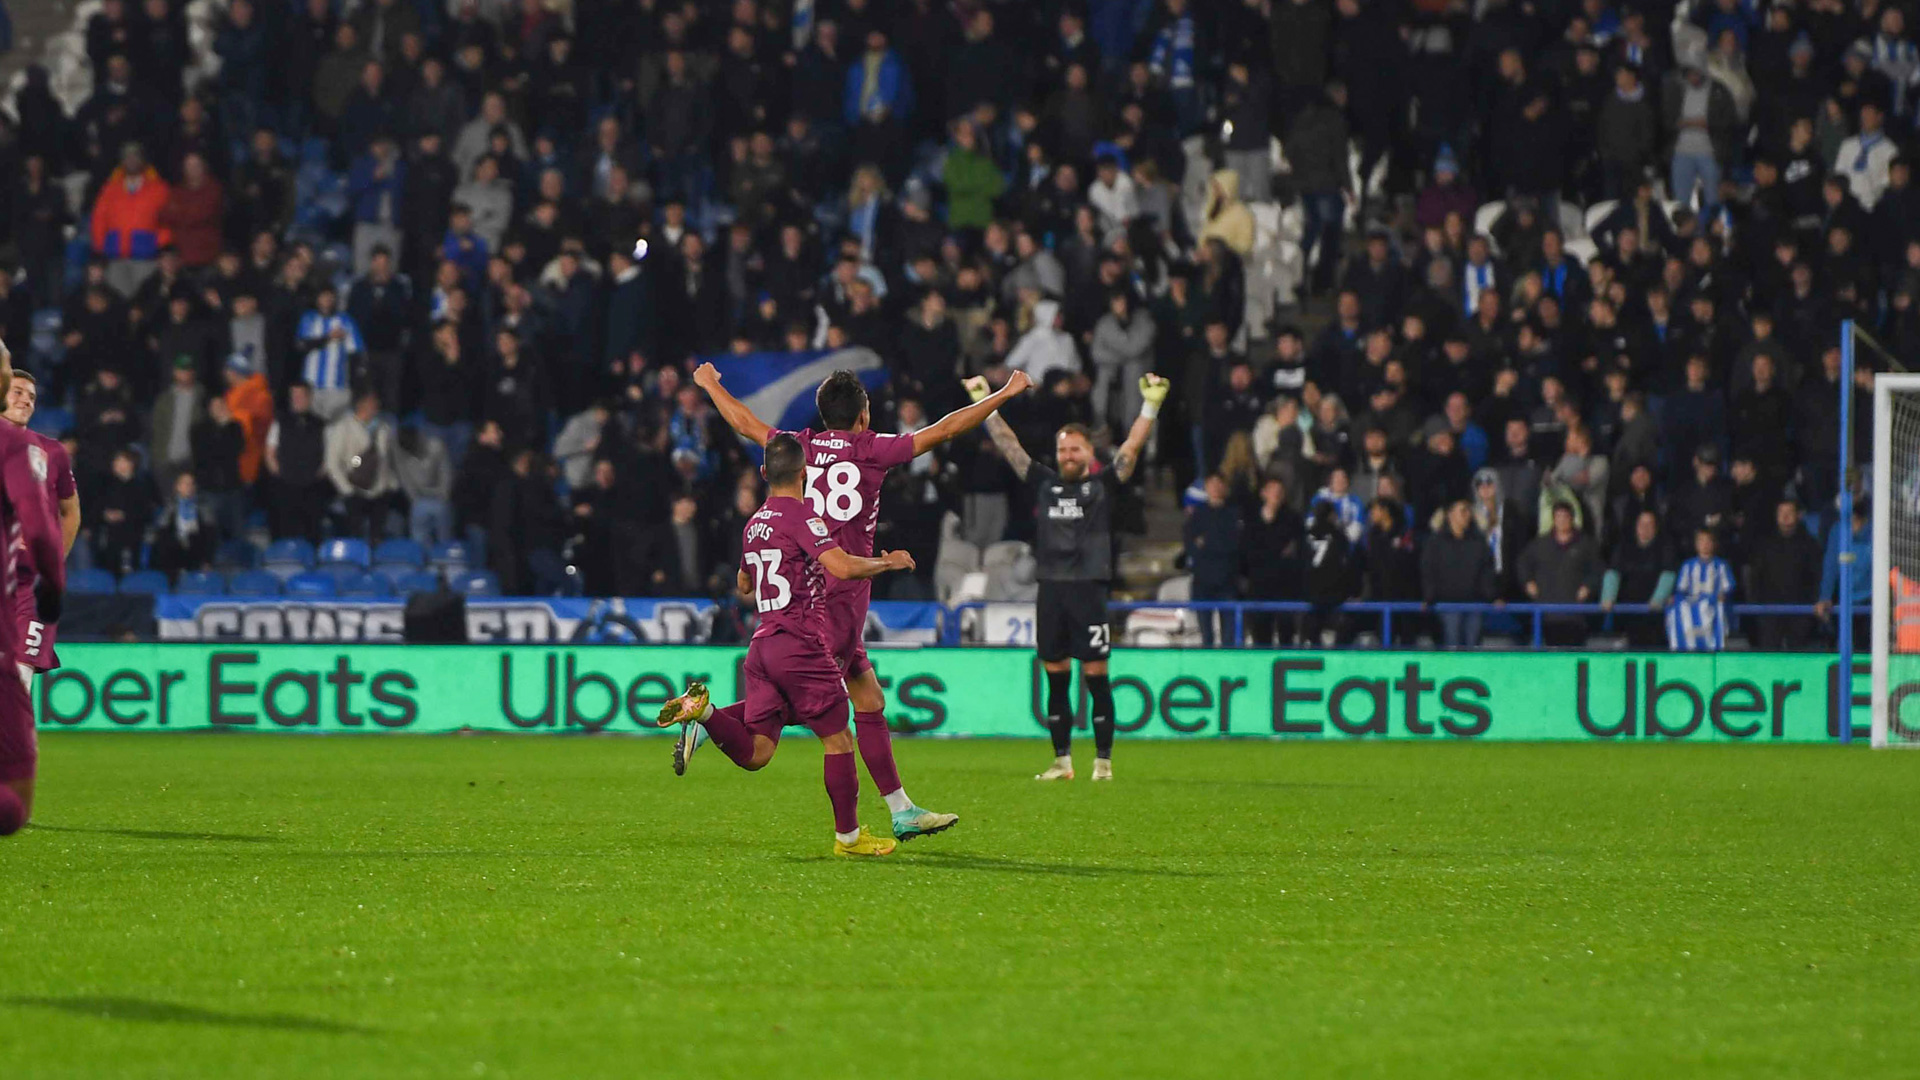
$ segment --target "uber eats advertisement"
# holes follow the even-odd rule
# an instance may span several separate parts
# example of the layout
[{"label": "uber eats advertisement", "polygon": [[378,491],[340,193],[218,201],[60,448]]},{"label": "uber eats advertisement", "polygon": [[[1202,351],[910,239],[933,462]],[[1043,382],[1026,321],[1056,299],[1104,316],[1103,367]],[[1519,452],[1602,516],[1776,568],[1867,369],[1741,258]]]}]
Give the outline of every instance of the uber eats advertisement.
[{"label": "uber eats advertisement", "polygon": [[[1112,677],[1118,728],[1135,737],[1178,738],[1258,737],[1359,739],[1821,742],[1838,736],[1832,701],[1839,668],[1833,656],[1810,654],[1416,653],[1355,651],[1121,650],[1113,654]],[[120,645],[62,645],[63,668],[36,681],[35,704],[41,730],[580,733],[649,731],[660,706],[693,678],[708,681],[716,704],[738,700],[744,649],[725,647],[530,646]],[[1033,654],[1019,649],[874,649],[895,730],[939,736],[1041,736],[1046,683]],[[1082,723],[1088,700],[1075,679]],[[1863,704],[1864,674],[1853,685]]]}]

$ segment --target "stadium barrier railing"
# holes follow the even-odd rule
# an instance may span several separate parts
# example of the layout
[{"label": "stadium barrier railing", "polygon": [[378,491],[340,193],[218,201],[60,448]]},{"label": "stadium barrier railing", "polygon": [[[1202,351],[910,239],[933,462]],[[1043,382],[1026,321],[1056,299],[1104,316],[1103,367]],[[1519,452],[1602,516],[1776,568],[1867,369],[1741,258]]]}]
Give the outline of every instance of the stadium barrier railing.
[{"label": "stadium barrier railing", "polygon": [[[1664,615],[1641,604],[1616,604],[1607,608],[1599,604],[1422,602],[1414,601],[1353,601],[1324,607],[1324,611],[1379,618],[1379,648],[1391,647],[1394,619],[1448,613],[1517,617],[1530,620],[1532,649],[1544,646],[1544,624],[1547,617],[1562,615],[1597,617],[1624,616],[1654,617]],[[1323,607],[1303,601],[1195,601],[1113,601],[1108,604],[1110,612],[1159,611],[1229,614],[1231,630],[1223,644],[1242,647],[1247,641],[1246,616],[1250,614],[1307,614]],[[1730,618],[1777,616],[1815,617],[1817,613],[1813,605],[1763,604],[1728,604],[1725,609]],[[965,645],[963,628],[965,612],[983,612],[1000,601],[971,601],[949,607],[943,626],[943,644]]]}]

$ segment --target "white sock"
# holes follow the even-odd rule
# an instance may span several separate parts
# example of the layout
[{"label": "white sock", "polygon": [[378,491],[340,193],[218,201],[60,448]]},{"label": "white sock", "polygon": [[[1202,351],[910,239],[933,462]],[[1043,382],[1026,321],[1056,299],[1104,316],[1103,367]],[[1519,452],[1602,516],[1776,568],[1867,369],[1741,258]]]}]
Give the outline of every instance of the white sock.
[{"label": "white sock", "polygon": [[1064,768],[1071,769],[1072,765],[1072,759],[1070,755],[1060,755],[1056,757],[1056,765]]},{"label": "white sock", "polygon": [[857,830],[853,832],[843,833],[836,831],[835,836],[838,842],[850,844],[858,840],[859,834]]},{"label": "white sock", "polygon": [[886,804],[891,813],[903,812],[913,807],[913,801],[907,796],[903,787],[883,796]]}]

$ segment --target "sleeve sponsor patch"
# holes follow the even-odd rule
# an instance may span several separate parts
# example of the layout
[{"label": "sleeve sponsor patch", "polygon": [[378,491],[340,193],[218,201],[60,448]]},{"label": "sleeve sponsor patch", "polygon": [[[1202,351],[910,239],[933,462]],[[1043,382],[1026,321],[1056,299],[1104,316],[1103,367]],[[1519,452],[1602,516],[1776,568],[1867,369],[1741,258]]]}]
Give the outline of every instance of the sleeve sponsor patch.
[{"label": "sleeve sponsor patch", "polygon": [[827,526],[819,518],[811,518],[808,522],[809,529],[818,537],[824,539],[830,535]]},{"label": "sleeve sponsor patch", "polygon": [[42,483],[47,482],[49,471],[48,457],[44,450],[36,445],[28,445],[28,456],[30,467],[36,481]]}]

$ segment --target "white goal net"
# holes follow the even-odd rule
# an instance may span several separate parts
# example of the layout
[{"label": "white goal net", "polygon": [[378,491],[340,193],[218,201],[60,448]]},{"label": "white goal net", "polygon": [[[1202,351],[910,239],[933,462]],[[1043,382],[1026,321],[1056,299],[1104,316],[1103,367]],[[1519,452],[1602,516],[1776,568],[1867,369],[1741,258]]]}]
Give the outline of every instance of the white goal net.
[{"label": "white goal net", "polygon": [[1853,571],[1873,575],[1871,620],[1872,740],[1875,747],[1897,746],[1920,747],[1920,374],[1882,374],[1875,378],[1872,487],[1872,564]]}]

